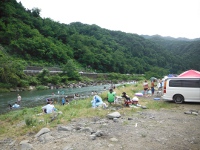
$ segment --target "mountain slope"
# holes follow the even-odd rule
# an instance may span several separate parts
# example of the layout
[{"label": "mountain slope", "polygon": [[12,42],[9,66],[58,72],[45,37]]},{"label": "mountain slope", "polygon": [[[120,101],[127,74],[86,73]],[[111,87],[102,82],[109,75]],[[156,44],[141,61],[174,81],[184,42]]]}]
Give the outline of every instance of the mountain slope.
[{"label": "mountain slope", "polygon": [[[68,60],[73,59],[77,65],[83,68],[89,67],[100,72],[136,73],[140,74],[151,70],[156,67],[163,69],[167,72],[171,73],[175,73],[191,68],[198,69],[196,58],[189,63],[182,60],[184,60],[190,52],[194,52],[195,57],[199,53],[198,49],[192,41],[188,41],[191,49],[184,56],[180,55],[181,51],[175,50],[174,45],[172,50],[167,46],[165,46],[165,41],[161,42],[150,39],[147,39],[141,36],[118,31],[112,31],[101,28],[96,25],[89,25],[78,22],[72,23],[68,25],[59,23],[54,21],[49,18],[40,18],[40,9],[36,8],[30,10],[26,10],[21,3],[18,3],[14,0],[1,0],[0,10],[1,14],[0,23],[0,44],[5,47],[7,51],[11,56],[25,60],[30,64],[64,66]],[[186,44],[182,43],[184,48]]]}]

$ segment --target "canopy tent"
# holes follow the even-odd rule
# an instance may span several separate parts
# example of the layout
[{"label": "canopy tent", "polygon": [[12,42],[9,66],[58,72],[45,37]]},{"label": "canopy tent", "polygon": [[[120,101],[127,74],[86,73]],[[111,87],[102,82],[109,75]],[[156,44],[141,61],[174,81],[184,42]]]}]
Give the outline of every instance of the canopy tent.
[{"label": "canopy tent", "polygon": [[150,81],[157,80],[157,78],[153,77],[152,78],[151,76]]},{"label": "canopy tent", "polygon": [[195,70],[189,70],[187,71],[186,71],[180,74],[178,77],[200,77],[200,72]]}]

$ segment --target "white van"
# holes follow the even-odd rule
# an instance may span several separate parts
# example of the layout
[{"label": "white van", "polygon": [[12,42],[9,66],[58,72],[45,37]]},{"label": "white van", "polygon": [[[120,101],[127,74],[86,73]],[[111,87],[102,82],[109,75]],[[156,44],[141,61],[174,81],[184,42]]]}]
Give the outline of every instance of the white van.
[{"label": "white van", "polygon": [[174,78],[169,78],[165,79],[164,85],[163,88],[163,97],[162,95],[163,100],[174,101],[175,103],[192,102],[200,102],[200,78],[188,78],[172,77]]}]

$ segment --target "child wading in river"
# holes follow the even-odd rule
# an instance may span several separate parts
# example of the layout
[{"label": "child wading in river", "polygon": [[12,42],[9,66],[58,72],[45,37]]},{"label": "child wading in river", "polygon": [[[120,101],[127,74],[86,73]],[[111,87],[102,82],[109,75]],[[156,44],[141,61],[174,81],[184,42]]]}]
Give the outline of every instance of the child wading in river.
[{"label": "child wading in river", "polygon": [[62,97],[62,105],[65,105],[66,101],[64,97]]}]

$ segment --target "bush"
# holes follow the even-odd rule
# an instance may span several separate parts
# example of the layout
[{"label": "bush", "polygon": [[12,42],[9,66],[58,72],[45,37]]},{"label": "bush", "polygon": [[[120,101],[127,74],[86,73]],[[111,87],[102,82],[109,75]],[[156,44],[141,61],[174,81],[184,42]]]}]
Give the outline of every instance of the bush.
[{"label": "bush", "polygon": [[7,88],[7,89],[12,87],[12,85],[7,83],[1,83],[0,81],[0,87],[3,88]]},{"label": "bush", "polygon": [[65,84],[69,83],[68,82],[68,77],[69,76],[65,75],[61,77],[61,82]]},{"label": "bush", "polygon": [[18,85],[20,87],[25,87],[29,86],[29,82],[25,80],[20,80],[20,81]]},{"label": "bush", "polygon": [[31,116],[25,116],[25,124],[28,126],[35,126],[37,124],[37,120]]},{"label": "bush", "polygon": [[114,79],[113,78],[112,83],[117,84],[118,82],[119,81]]},{"label": "bush", "polygon": [[4,93],[9,92],[11,91],[5,88],[0,88],[0,93]]},{"label": "bush", "polygon": [[49,88],[47,86],[39,85],[41,86],[37,86],[36,89],[39,90],[45,90]]},{"label": "bush", "polygon": [[55,85],[60,83],[61,79],[62,78],[58,75],[53,75],[55,76],[51,76],[49,80],[49,82],[50,82]]},{"label": "bush", "polygon": [[92,82],[93,80],[85,76],[82,76],[81,79],[82,82]]},{"label": "bush", "polygon": [[41,83],[37,80],[37,78],[36,77],[32,77],[30,76],[28,80],[29,81],[29,85],[35,86]]}]

